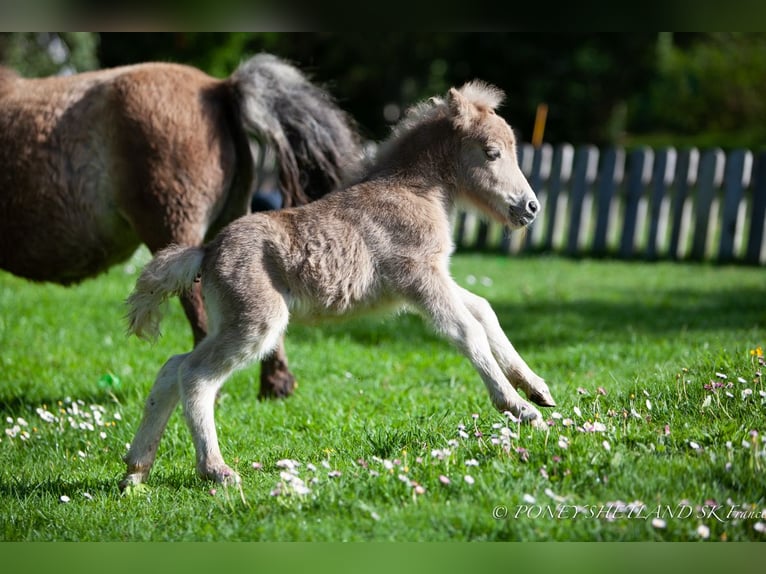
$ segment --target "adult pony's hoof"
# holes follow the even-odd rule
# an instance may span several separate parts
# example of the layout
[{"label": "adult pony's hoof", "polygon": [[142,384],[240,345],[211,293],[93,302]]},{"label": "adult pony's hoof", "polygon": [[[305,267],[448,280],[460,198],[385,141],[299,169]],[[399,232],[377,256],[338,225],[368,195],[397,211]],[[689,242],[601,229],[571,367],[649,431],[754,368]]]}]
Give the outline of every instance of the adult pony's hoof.
[{"label": "adult pony's hoof", "polygon": [[261,369],[261,381],[258,399],[280,399],[289,397],[294,393],[297,383],[293,374],[284,366],[271,364],[267,361],[263,361]]}]

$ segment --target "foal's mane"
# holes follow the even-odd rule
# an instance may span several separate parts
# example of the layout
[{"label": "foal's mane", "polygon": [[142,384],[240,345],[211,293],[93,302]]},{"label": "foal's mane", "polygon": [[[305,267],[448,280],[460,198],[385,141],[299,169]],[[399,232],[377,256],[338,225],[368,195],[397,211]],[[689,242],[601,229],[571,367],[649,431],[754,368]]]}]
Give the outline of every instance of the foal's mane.
[{"label": "foal's mane", "polygon": [[[413,132],[429,125],[433,125],[440,121],[451,117],[454,112],[450,108],[450,97],[449,93],[445,96],[432,97],[417,103],[408,108],[399,122],[393,126],[390,136],[380,144],[375,158],[368,162],[366,173],[359,179],[364,179],[385,163],[408,137]],[[504,92],[498,88],[479,80],[473,80],[454,90],[465,100],[476,107],[480,111],[494,110],[501,105],[505,97]]]},{"label": "foal's mane", "polygon": [[[361,170],[354,182],[362,181],[371,177],[380,170],[385,170],[390,161],[397,153],[413,133],[429,126],[434,126],[442,121],[454,119],[454,114],[465,113],[465,103],[475,106],[478,111],[493,111],[502,103],[505,96],[502,90],[480,80],[474,80],[465,84],[458,88],[453,88],[444,96],[433,97],[419,102],[407,108],[402,118],[391,130],[391,135],[379,145],[377,152],[366,163],[366,169]],[[456,104],[456,98],[461,102]]]},{"label": "foal's mane", "polygon": [[[414,105],[407,109],[404,116],[392,130],[392,134],[388,141],[392,141],[422,125],[449,115],[449,105],[446,97],[432,97]],[[475,80],[465,84],[456,91],[479,109],[494,110],[501,105],[505,97],[504,92],[496,87],[479,80]]]}]

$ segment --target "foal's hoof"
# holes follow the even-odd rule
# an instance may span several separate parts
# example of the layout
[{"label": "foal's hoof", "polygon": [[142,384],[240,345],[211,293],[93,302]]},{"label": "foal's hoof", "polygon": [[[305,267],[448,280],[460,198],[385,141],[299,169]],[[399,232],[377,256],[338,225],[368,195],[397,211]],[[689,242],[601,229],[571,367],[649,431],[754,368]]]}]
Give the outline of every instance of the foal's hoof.
[{"label": "foal's hoof", "polygon": [[530,425],[537,430],[543,430],[547,431],[549,429],[549,425],[545,422],[541,416],[537,416],[536,418],[530,421]]},{"label": "foal's hoof", "polygon": [[530,405],[522,407],[519,417],[521,423],[528,424],[534,428],[541,430],[547,429],[548,427],[539,411]]},{"label": "foal's hoof", "polygon": [[135,472],[126,474],[124,478],[119,482],[119,490],[123,492],[132,487],[136,487],[143,484],[145,482],[148,473],[139,472]]},{"label": "foal's hoof", "polygon": [[547,424],[544,420],[541,413],[535,407],[528,403],[523,402],[520,404],[515,404],[509,407],[498,406],[498,409],[510,416],[512,421],[523,424],[527,424],[537,429],[543,430],[548,428]]},{"label": "foal's hoof", "polygon": [[556,403],[549,391],[547,389],[542,391],[535,391],[531,392],[528,398],[530,401],[540,406],[547,407],[552,407],[556,406]]},{"label": "foal's hoof", "polygon": [[219,468],[202,470],[198,471],[199,475],[204,479],[210,480],[224,486],[231,486],[241,484],[241,477],[233,470],[227,466]]}]

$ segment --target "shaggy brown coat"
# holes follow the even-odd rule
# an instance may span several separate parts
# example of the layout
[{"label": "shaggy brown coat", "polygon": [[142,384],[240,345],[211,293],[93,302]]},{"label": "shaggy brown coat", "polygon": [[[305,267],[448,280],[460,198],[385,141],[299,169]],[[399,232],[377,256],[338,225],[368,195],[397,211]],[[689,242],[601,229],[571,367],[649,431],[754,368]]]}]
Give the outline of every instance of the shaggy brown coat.
[{"label": "shaggy brown coat", "polygon": [[[62,77],[25,79],[8,69],[0,68],[0,268],[29,279],[69,284],[91,277],[128,258],[142,242],[154,253],[169,245],[197,246],[212,238],[225,225],[248,212],[254,181],[254,165],[247,131],[275,149],[281,173],[280,184],[287,205],[304,203],[339,187],[347,169],[361,159],[360,143],[352,123],[324,91],[307,80],[295,67],[265,53],[244,62],[231,77],[219,81],[192,67],[166,63],[148,63]],[[290,393],[294,384],[281,344],[262,370],[262,395]],[[196,286],[181,296],[196,342],[205,336],[207,318]]]}]

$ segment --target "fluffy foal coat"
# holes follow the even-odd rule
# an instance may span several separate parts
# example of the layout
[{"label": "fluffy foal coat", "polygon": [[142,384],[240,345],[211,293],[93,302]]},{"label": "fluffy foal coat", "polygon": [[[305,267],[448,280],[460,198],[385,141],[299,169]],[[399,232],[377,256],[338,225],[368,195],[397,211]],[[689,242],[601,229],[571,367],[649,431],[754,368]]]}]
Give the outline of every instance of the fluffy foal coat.
[{"label": "fluffy foal coat", "polygon": [[218,445],[214,417],[215,394],[231,373],[272,352],[291,319],[310,321],[383,307],[406,307],[423,315],[472,362],[485,384],[494,406],[538,427],[545,427],[540,412],[518,393],[518,386],[532,402],[548,407],[555,404],[545,382],[531,370],[509,342],[488,302],[455,284],[448,270],[452,244],[451,214],[458,200],[468,201],[510,228],[520,228],[534,220],[540,206],[518,165],[513,131],[494,110],[502,101],[502,91],[480,82],[471,82],[458,89],[452,88],[445,98],[433,98],[412,108],[380,150],[378,158],[357,183],[303,207],[243,217],[228,226],[205,248],[172,247],[161,252],[145,267],[128,302],[130,331],[145,339],[158,336],[163,301],[200,281],[209,320],[209,335],[191,352],[171,357],[160,371],[146,403],[142,422],[125,458],[128,468],[121,487],[143,482],[148,476],[167,420],[180,399],[195,444],[197,471],[201,476],[222,483],[238,483],[239,477],[224,461]]}]

